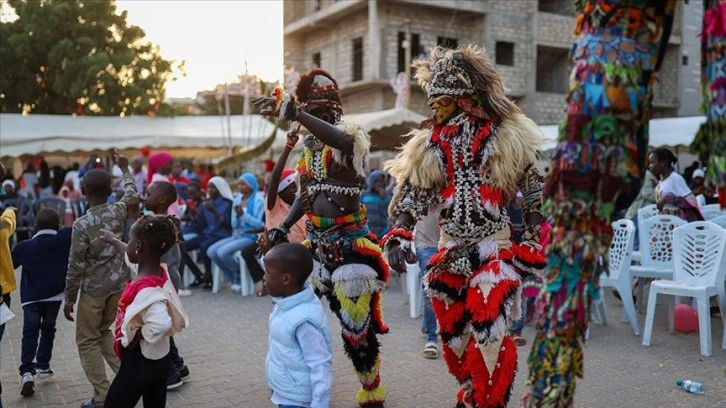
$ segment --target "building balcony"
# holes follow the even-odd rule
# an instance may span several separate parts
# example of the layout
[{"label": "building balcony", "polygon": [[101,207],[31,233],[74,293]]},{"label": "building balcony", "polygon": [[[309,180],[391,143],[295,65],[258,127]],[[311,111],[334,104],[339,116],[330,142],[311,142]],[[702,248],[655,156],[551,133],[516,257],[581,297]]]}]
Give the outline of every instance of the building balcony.
[{"label": "building balcony", "polygon": [[[347,0],[332,3],[315,11],[308,13],[299,13],[300,17],[292,21],[285,21],[284,32],[284,36],[298,35],[302,35],[325,26],[330,25],[336,21],[358,11],[367,9],[367,0]],[[302,4],[307,5],[308,2],[289,2],[293,4]]]}]

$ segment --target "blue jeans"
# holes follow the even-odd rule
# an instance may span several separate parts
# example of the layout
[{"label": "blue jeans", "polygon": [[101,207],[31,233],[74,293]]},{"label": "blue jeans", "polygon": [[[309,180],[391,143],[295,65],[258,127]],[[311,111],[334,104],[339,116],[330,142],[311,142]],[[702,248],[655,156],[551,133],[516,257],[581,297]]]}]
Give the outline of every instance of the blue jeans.
[{"label": "blue jeans", "polygon": [[224,274],[226,283],[237,284],[240,282],[239,275],[240,271],[238,262],[234,259],[233,254],[238,251],[243,251],[246,247],[258,245],[254,240],[244,237],[236,237],[232,236],[221,240],[208,247],[207,255],[214,263],[218,265]]},{"label": "blue jeans", "polygon": [[[21,357],[21,363],[19,370],[21,375],[27,372],[36,375],[36,369],[46,369],[50,368],[50,361],[52,356],[52,352],[56,329],[56,320],[62,302],[58,301],[51,302],[41,302],[33,303],[23,306],[24,316],[22,334]],[[37,363],[34,362],[37,356]]]},{"label": "blue jeans", "polygon": [[277,406],[280,408],[303,408],[305,407],[294,405],[293,405],[282,404]]},{"label": "blue jeans", "polygon": [[[430,300],[426,291],[424,289],[422,292],[423,320],[423,330],[427,337],[427,342],[438,342],[437,331],[437,324],[436,317],[433,311]],[[416,253],[422,277],[425,272],[430,258],[437,252],[437,248],[433,247],[423,247],[421,248],[416,248]]]},{"label": "blue jeans", "polygon": [[526,317],[527,311],[527,299],[522,296],[521,301],[521,318],[513,322],[509,328],[509,332],[512,334],[521,334],[524,326],[524,321]]}]

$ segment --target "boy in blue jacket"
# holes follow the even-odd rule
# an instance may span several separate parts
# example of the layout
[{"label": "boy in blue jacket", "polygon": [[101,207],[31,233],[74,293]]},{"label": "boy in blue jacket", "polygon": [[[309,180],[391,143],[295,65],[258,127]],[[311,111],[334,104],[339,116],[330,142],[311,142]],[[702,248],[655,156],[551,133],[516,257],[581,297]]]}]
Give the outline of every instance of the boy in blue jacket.
[{"label": "boy in blue jacket", "polygon": [[71,228],[60,229],[60,216],[54,209],[46,208],[38,212],[35,219],[37,232],[31,240],[19,242],[12,252],[13,268],[22,266],[21,283],[21,303],[24,313],[21,353],[21,363],[19,370],[21,377],[21,395],[29,396],[34,394],[34,380],[51,377],[54,373],[50,367],[53,345],[56,329],[56,320],[63,299],[71,240]]},{"label": "boy in blue jacket", "polygon": [[331,337],[326,316],[320,301],[306,281],[313,268],[313,259],[309,249],[299,244],[282,243],[272,248],[265,256],[265,272],[263,284],[273,299],[275,305],[269,319],[268,353],[266,360],[266,374],[268,385],[273,392],[271,401],[279,407],[327,408],[331,406],[330,395],[333,376],[332,371],[332,356]]}]

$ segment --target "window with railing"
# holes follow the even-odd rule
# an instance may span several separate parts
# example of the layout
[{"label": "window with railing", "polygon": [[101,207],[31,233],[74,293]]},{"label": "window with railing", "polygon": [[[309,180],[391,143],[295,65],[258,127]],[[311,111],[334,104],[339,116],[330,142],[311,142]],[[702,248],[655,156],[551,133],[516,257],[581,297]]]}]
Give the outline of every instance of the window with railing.
[{"label": "window with railing", "polygon": [[397,72],[405,72],[405,54],[406,50],[404,46],[405,45],[411,46],[411,58],[412,60],[420,56],[423,52],[420,42],[420,34],[416,33],[411,33],[411,40],[410,44],[404,44],[405,40],[405,32],[398,32],[398,50],[397,55],[398,59],[397,68]]}]

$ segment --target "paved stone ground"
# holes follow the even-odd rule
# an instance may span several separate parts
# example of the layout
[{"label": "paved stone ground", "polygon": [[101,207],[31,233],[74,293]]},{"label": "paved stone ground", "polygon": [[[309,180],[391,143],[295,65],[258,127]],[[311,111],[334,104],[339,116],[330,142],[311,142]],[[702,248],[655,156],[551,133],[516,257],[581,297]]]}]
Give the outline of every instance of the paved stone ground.
[{"label": "paved stone ground", "polygon": [[[714,353],[711,357],[700,356],[698,334],[668,334],[665,310],[661,305],[657,310],[652,347],[641,347],[641,338],[633,335],[628,324],[619,322],[621,303],[608,293],[607,300],[610,326],[593,325],[585,357],[585,378],[577,383],[576,407],[726,407],[726,351],[720,349],[722,324],[719,318],[712,318]],[[177,337],[177,342],[193,376],[183,387],[168,393],[168,407],[270,407],[270,393],[265,384],[264,367],[267,339],[267,318],[272,306],[269,298],[243,297],[224,291],[218,295],[197,290],[192,297],[182,298],[191,321],[190,328]],[[384,312],[392,333],[382,337],[382,379],[389,392],[387,407],[452,407],[457,389],[442,360],[428,360],[421,357],[425,340],[420,336],[421,319],[411,319],[398,282],[393,279],[384,299]],[[17,368],[19,364],[22,312],[16,290],[11,308],[19,317],[9,322],[0,350],[0,375],[3,385],[2,401],[5,407],[76,407],[91,396],[92,390],[81,369],[74,341],[74,326],[60,315],[52,363],[56,376],[36,383],[36,394],[31,397],[20,397]],[[356,378],[343,352],[340,338],[334,334],[334,384],[332,394],[332,407],[355,407],[354,395],[358,387]],[[518,406],[525,389],[529,346],[520,347],[519,367],[510,406]],[[691,395],[677,388],[674,383],[677,378],[695,379],[705,383],[706,395]],[[330,314],[331,331],[340,333],[338,321]],[[524,335],[531,342],[534,333],[531,326],[526,326]],[[645,318],[642,313],[639,317],[641,327]]]}]

